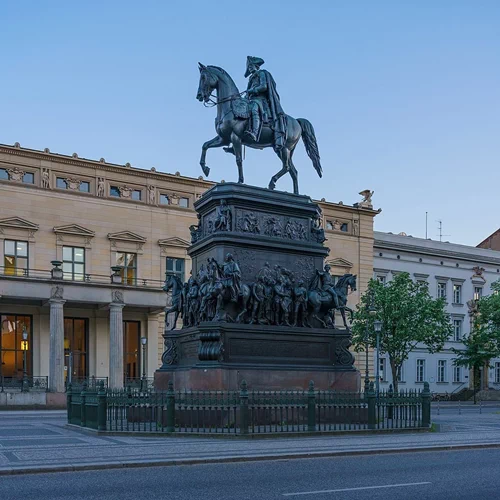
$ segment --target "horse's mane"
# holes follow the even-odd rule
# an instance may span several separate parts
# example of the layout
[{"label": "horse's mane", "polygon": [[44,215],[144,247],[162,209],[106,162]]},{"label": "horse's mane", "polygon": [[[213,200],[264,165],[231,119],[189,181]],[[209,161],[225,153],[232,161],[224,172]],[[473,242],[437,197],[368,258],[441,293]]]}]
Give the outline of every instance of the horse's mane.
[{"label": "horse's mane", "polygon": [[339,288],[344,287],[346,283],[352,276],[352,274],[346,274],[339,278],[336,284],[336,287]]},{"label": "horse's mane", "polygon": [[217,66],[211,65],[210,65],[206,67],[215,69],[219,71],[226,76],[229,76],[227,77],[231,78],[229,74],[222,68]]}]

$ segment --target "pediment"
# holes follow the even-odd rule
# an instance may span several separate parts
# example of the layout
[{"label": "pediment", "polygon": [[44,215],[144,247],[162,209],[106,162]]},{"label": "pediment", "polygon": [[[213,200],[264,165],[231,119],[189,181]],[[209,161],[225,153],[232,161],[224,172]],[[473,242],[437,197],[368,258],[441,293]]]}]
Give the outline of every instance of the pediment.
[{"label": "pediment", "polygon": [[136,243],[146,243],[146,238],[135,233],[128,231],[122,231],[120,232],[110,233],[107,235],[109,240],[114,240],[131,242]]},{"label": "pediment", "polygon": [[30,231],[38,231],[39,225],[26,220],[19,217],[11,217],[9,218],[0,219],[0,228],[5,228],[22,229]]},{"label": "pediment", "polygon": [[68,225],[63,225],[54,227],[53,230],[56,234],[64,234],[80,236],[87,237],[95,237],[95,232],[85,228],[77,224],[70,224]]},{"label": "pediment", "polygon": [[189,242],[181,238],[177,237],[172,237],[170,238],[162,239],[158,241],[159,246],[164,246],[177,247],[186,248],[190,246]]},{"label": "pediment", "polygon": [[327,263],[331,266],[350,268],[352,268],[354,264],[345,259],[341,258],[337,258],[327,261]]}]

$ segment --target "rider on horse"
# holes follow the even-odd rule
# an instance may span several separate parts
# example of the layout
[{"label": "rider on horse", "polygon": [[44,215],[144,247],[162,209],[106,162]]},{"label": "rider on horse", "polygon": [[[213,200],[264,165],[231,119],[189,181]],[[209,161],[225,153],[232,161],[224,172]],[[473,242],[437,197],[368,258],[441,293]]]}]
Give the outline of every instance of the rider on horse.
[{"label": "rider on horse", "polygon": [[332,297],[333,303],[337,308],[338,304],[338,297],[336,292],[335,287],[334,279],[330,272],[331,267],[327,264],[326,264],[323,271],[316,271],[317,276],[314,279],[312,284],[311,289],[316,289],[321,291],[326,292]]},{"label": "rider on horse", "polygon": [[262,124],[262,121],[267,122],[274,132],[274,149],[278,151],[283,148],[286,140],[286,125],[285,114],[280,103],[280,98],[276,88],[276,84],[272,76],[268,71],[259,69],[264,64],[264,60],[258,57],[248,56],[245,77],[250,77],[247,88],[247,99],[249,100],[250,120],[249,129],[245,132],[256,142],[258,142]]}]

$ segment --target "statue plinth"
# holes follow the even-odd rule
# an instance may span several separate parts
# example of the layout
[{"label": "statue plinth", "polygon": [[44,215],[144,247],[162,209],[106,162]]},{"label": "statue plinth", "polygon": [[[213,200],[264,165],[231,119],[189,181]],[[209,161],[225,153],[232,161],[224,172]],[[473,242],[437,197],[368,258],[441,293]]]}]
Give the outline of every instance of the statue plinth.
[{"label": "statue plinth", "polygon": [[[192,277],[182,295],[173,301],[184,316],[184,327],[180,330],[164,330],[165,348],[162,367],[155,373],[155,387],[166,390],[169,379],[180,389],[237,390],[242,380],[246,380],[250,387],[261,390],[306,389],[311,379],[319,389],[360,390],[360,377],[353,365],[354,358],[350,351],[350,330],[333,327],[331,308],[340,306],[342,290],[338,290],[338,299],[331,299],[336,291],[324,292],[311,288],[323,271],[323,262],[329,251],[323,244],[325,235],[318,224],[320,208],[308,197],[232,183],[215,185],[195,203],[200,225],[191,229],[193,243],[188,251],[193,263]],[[355,288],[355,276],[350,276],[346,283]]]}]

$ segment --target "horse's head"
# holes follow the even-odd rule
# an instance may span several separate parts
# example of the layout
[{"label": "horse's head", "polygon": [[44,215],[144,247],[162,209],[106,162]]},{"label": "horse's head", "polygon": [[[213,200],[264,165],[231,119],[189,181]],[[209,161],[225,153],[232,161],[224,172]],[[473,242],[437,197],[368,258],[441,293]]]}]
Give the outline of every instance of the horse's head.
[{"label": "horse's head", "polygon": [[177,288],[182,287],[182,283],[180,279],[176,275],[170,274],[168,274],[166,278],[164,287],[162,288],[167,292],[175,286],[173,285],[177,285]]},{"label": "horse's head", "polygon": [[353,275],[351,274],[348,281],[348,284],[353,292],[357,290],[356,289],[357,275]]},{"label": "horse's head", "polygon": [[200,77],[198,90],[196,98],[201,102],[209,102],[211,94],[217,85],[217,76],[206,66],[198,62],[199,65]]}]

